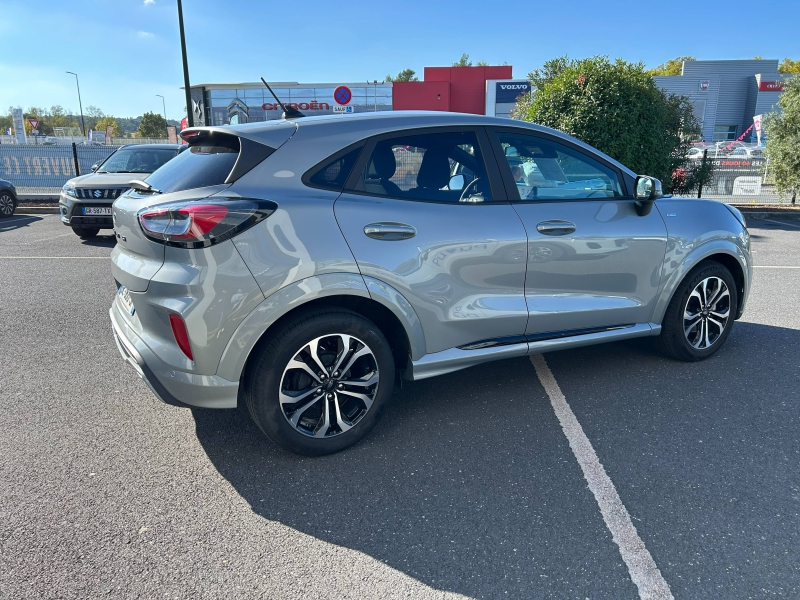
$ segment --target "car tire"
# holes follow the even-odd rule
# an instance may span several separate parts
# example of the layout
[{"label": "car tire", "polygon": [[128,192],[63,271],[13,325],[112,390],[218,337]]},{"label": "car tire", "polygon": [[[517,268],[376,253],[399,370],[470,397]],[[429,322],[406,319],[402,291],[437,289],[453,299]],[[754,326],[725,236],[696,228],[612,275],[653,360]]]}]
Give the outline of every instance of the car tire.
[{"label": "car tire", "polygon": [[11,192],[7,191],[2,191],[0,194],[0,218],[6,218],[10,217],[14,214],[17,204],[17,200]]},{"label": "car tire", "polygon": [[706,359],[716,353],[724,343],[731,331],[738,308],[737,286],[729,270],[721,264],[713,261],[706,261],[687,275],[676,291],[668,307],[663,320],[661,333],[656,339],[656,344],[663,353],[672,358],[683,361],[692,362]]},{"label": "car tire", "polygon": [[99,232],[99,228],[82,228],[74,227],[73,229],[74,233],[84,240],[93,238],[97,236]]},{"label": "car tire", "polygon": [[[322,456],[340,451],[359,441],[374,427],[392,396],[395,374],[393,353],[385,337],[372,322],[353,312],[339,309],[327,309],[304,314],[280,327],[258,351],[244,378],[244,397],[251,417],[264,434],[285,450],[307,456]],[[334,369],[338,366],[344,369],[341,373]],[[319,360],[314,362],[312,351]]]}]

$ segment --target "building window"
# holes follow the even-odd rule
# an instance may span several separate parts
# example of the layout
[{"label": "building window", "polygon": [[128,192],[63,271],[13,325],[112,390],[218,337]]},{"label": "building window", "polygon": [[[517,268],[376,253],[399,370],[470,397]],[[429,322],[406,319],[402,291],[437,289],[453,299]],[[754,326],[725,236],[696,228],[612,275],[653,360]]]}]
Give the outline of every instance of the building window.
[{"label": "building window", "polygon": [[711,141],[734,141],[737,136],[738,125],[715,125],[714,129],[713,140]]}]

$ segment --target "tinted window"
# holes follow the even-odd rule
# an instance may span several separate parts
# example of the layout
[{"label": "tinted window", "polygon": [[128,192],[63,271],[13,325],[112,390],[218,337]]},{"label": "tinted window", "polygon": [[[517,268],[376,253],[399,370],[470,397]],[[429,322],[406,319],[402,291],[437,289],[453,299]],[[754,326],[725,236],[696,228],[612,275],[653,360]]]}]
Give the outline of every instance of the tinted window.
[{"label": "tinted window", "polygon": [[308,183],[314,186],[340,191],[342,190],[349,175],[361,151],[361,147],[358,147],[337,158],[333,159],[322,167],[316,170],[308,179]]},{"label": "tinted window", "polygon": [[239,155],[238,139],[235,148],[215,145],[192,145],[187,149],[150,176],[146,180],[151,186],[165,193],[216,185],[225,183],[234,166]]},{"label": "tinted window", "polygon": [[475,132],[448,132],[443,133],[404,135],[378,141],[368,161],[359,186],[360,190],[373,194],[405,199],[414,199],[447,202],[482,202],[491,200],[491,193],[485,167]]},{"label": "tinted window", "polygon": [[618,177],[615,171],[586,155],[565,145],[560,144],[531,135],[513,133],[498,133],[498,137],[517,189],[522,200],[548,200],[594,198],[614,198],[623,196]]},{"label": "tinted window", "polygon": [[173,148],[158,149],[129,147],[119,149],[113,154],[99,167],[98,172],[105,173],[152,173],[177,155],[178,151]]}]

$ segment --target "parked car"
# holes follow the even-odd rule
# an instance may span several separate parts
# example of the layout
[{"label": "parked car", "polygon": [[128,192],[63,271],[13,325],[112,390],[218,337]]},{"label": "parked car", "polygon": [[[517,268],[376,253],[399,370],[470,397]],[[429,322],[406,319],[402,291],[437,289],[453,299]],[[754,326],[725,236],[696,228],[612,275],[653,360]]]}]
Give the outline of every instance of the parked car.
[{"label": "parked car", "polygon": [[687,153],[686,157],[690,159],[702,159],[703,157],[704,149],[697,147],[691,147]]},{"label": "parked car", "polygon": [[[114,201],[113,212],[117,245],[112,252],[112,269],[119,291],[109,311],[119,351],[161,400],[172,404],[229,409],[244,401],[259,428],[284,449],[311,456],[339,451],[359,440],[374,426],[391,397],[397,371],[411,381],[448,373],[487,361],[639,337],[653,337],[668,356],[685,361],[704,360],[720,349],[744,309],[752,272],[749,235],[740,212],[724,203],[663,196],[659,180],[638,174],[591,147],[556,130],[505,119],[441,112],[395,112],[307,118],[184,130],[189,149]],[[395,149],[402,146],[422,158],[399,169]]]},{"label": "parked car", "polygon": [[171,144],[144,144],[122,146],[102,161],[92,166],[92,173],[73,178],[64,185],[60,194],[59,203],[61,219],[64,224],[71,227],[75,233],[83,239],[88,239],[97,235],[101,229],[109,229],[113,227],[111,212],[112,202],[129,187],[129,182],[136,178],[144,178],[162,166],[181,152],[183,146]]},{"label": "parked car", "polygon": [[763,149],[758,147],[750,147],[740,146],[733,149],[727,156],[730,157],[735,157],[748,158],[759,157],[763,156]]},{"label": "parked car", "polygon": [[7,180],[0,179],[0,218],[7,218],[13,215],[17,207],[18,202],[16,188]]}]

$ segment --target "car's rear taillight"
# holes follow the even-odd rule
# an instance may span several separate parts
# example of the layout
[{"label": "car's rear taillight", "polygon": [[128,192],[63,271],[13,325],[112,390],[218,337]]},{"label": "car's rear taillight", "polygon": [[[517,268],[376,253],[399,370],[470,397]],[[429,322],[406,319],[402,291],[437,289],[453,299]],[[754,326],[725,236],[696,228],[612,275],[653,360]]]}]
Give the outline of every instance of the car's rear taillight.
[{"label": "car's rear taillight", "polygon": [[181,316],[177,314],[170,314],[169,318],[174,337],[178,346],[185,355],[191,360],[193,360],[193,355],[185,322]]},{"label": "car's rear taillight", "polygon": [[168,245],[187,248],[195,248],[206,247],[229,239],[265,219],[276,210],[277,205],[272,201],[249,199],[223,199],[181,201],[149,207],[139,212],[138,217],[142,230],[148,238]]}]

